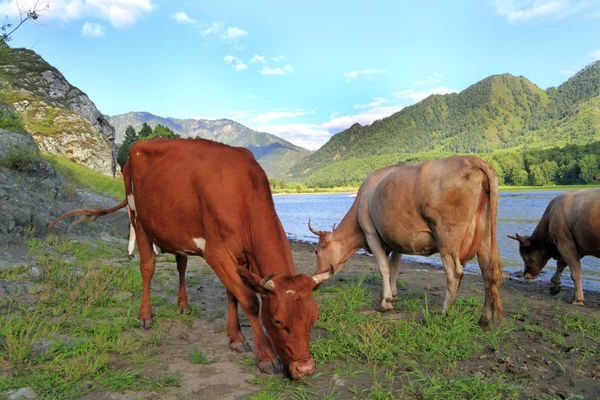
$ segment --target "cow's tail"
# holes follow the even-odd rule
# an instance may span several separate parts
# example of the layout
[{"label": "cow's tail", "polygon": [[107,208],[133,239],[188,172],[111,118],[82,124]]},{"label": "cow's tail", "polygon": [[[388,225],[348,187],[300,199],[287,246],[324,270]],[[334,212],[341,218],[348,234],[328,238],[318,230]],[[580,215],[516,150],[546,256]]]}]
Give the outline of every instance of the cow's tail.
[{"label": "cow's tail", "polygon": [[498,194],[498,180],[497,175],[493,169],[483,160],[478,158],[476,166],[486,174],[489,186],[489,220],[487,225],[490,230],[489,235],[491,240],[490,255],[489,254],[490,262],[487,268],[490,268],[490,273],[492,280],[491,289],[492,309],[495,309],[499,321],[502,322],[502,310],[499,292],[499,288],[504,279],[504,273],[497,245],[497,230]]},{"label": "cow's tail", "polygon": [[74,210],[66,213],[62,215],[50,224],[48,228],[53,228],[62,220],[67,217],[74,215],[79,215],[83,216],[71,224],[73,225],[77,224],[87,219],[93,221],[99,217],[110,214],[114,212],[127,206],[127,200],[125,199],[120,203],[112,208],[102,209],[84,209]]}]

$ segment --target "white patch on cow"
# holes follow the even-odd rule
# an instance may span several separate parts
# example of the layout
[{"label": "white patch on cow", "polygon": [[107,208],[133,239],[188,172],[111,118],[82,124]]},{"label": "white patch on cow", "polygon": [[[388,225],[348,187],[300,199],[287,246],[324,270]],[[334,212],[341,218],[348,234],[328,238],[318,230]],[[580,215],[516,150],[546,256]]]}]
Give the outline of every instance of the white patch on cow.
[{"label": "white patch on cow", "polygon": [[133,255],[136,238],[135,231],[133,224],[130,224],[130,231],[128,247],[128,253],[131,257]]},{"label": "white patch on cow", "polygon": [[193,241],[197,247],[203,251],[205,250],[206,242],[207,241],[203,238],[193,238]]},{"label": "white patch on cow", "polygon": [[284,293],[289,294],[294,294],[297,293],[293,290],[288,290]]},{"label": "white patch on cow", "polygon": [[138,152],[137,150],[136,155],[139,156],[140,154],[139,150]]},{"label": "white patch on cow", "polygon": [[135,212],[136,210],[135,204],[135,200],[133,194],[131,194],[127,196],[127,201],[128,205],[131,210],[131,211]]},{"label": "white patch on cow", "polygon": [[157,254],[157,257],[160,253],[160,249],[157,245],[153,243],[153,249],[156,256]]}]

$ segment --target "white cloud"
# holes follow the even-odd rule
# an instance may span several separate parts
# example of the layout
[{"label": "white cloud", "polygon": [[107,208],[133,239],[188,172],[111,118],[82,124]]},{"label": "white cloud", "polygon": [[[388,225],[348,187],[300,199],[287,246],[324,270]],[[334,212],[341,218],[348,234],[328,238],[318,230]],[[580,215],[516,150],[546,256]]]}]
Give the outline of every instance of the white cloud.
[{"label": "white cloud", "polygon": [[221,37],[221,39],[225,42],[230,44],[234,44],[236,43],[241,39],[247,36],[248,36],[248,32],[240,28],[234,27],[228,27],[225,31]]},{"label": "white cloud", "polygon": [[374,69],[364,69],[366,70],[359,71],[355,71],[347,72],[343,73],[343,75],[346,79],[348,82],[362,75],[366,76],[373,75],[382,74],[386,72],[380,70]]},{"label": "white cloud", "polygon": [[506,17],[511,22],[526,22],[535,19],[560,19],[572,14],[577,13],[585,9],[597,9],[599,4],[598,0],[495,0],[496,13]]},{"label": "white cloud", "polygon": [[403,107],[399,106],[390,106],[386,107],[376,107],[364,112],[358,114],[339,117],[334,118],[329,121],[322,124],[323,128],[332,133],[336,133],[347,129],[355,123],[359,123],[362,125],[366,125],[370,124],[376,120],[384,118],[391,115],[396,112],[400,111]]},{"label": "white cloud", "polygon": [[237,111],[233,111],[231,114],[231,119],[236,120],[244,119],[253,115],[255,111],[253,110],[239,110]]},{"label": "white cloud", "polygon": [[105,34],[105,27],[102,25],[95,23],[94,23],[87,22],[83,25],[81,35],[87,37],[103,37]]},{"label": "white cloud", "polygon": [[284,60],[286,58],[283,55],[279,55],[272,58],[273,61],[280,62]]},{"label": "white cloud", "polygon": [[199,24],[197,25],[199,30],[200,34],[205,37],[218,34],[223,28],[224,28],[225,24],[221,22],[213,22],[213,23],[209,25],[205,25]]},{"label": "white cloud", "polygon": [[561,74],[568,76],[572,76],[576,71],[573,69],[563,69],[562,71],[561,69]]},{"label": "white cloud", "polygon": [[260,74],[265,75],[278,75],[285,76],[294,71],[292,67],[288,64],[282,68],[273,68],[266,66],[262,68],[259,72]]},{"label": "white cloud", "polygon": [[450,88],[443,86],[438,87],[426,90],[416,91],[409,89],[393,93],[396,98],[406,98],[411,100],[414,102],[418,102],[428,97],[433,94],[445,94],[454,93],[458,92],[458,90]]},{"label": "white cloud", "polygon": [[291,124],[269,125],[264,125],[252,126],[252,129],[273,134],[283,138],[291,142],[296,145],[312,150],[316,150],[328,141],[332,134],[317,124],[301,123],[293,123]]},{"label": "white cloud", "polygon": [[595,60],[600,60],[600,48],[589,53],[594,59]]},{"label": "white cloud", "polygon": [[[45,1],[41,0],[38,5],[39,9],[43,9],[41,14],[45,20],[57,20],[65,22],[91,17],[109,21],[114,26],[118,28],[124,28],[132,25],[140,19],[154,10],[155,6],[152,0],[47,0]],[[19,7],[23,10],[27,10],[33,7],[32,1],[27,2],[25,1],[11,0],[0,2],[0,15],[12,17],[19,16]]]},{"label": "white cloud", "polygon": [[258,55],[254,55],[252,59],[251,58],[250,63],[258,62],[262,63],[266,63],[265,57],[263,56]]},{"label": "white cloud", "polygon": [[253,121],[261,122],[285,118],[294,118],[300,116],[308,115],[310,114],[314,114],[314,111],[306,111],[301,110],[293,112],[288,111],[282,112],[270,112],[258,115],[250,119]]},{"label": "white cloud", "polygon": [[176,22],[183,23],[197,24],[197,20],[193,19],[190,17],[184,12],[175,12],[177,13],[170,14],[171,19],[175,20]]},{"label": "white cloud", "polygon": [[374,108],[382,106],[382,105],[388,101],[388,100],[382,97],[375,97],[372,102],[368,104],[359,104],[354,106],[355,109],[359,109]]},{"label": "white cloud", "polygon": [[243,71],[248,69],[248,66],[236,57],[229,55],[228,55],[224,57],[224,61],[229,64],[230,64],[232,69],[238,72]]},{"label": "white cloud", "polygon": [[433,74],[427,77],[427,79],[413,82],[413,84],[417,85],[430,84],[434,84],[442,82],[444,76],[436,72],[433,73]]},{"label": "white cloud", "polygon": [[248,100],[253,100],[257,97],[255,95],[249,94],[247,95],[245,95],[244,98]]}]

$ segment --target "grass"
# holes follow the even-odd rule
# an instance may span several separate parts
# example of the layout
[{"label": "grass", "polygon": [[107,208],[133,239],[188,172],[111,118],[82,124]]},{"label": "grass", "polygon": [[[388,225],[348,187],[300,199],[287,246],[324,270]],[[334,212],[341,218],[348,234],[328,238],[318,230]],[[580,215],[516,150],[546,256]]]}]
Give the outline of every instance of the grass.
[{"label": "grass", "polygon": [[[11,295],[8,302],[0,306],[0,390],[30,386],[44,399],[75,399],[90,391],[149,390],[159,394],[179,385],[179,376],[165,373],[157,377],[145,377],[140,366],[151,363],[149,356],[139,351],[145,346],[163,344],[167,330],[157,327],[147,332],[139,331],[137,318],[142,280],[137,265],[129,262],[113,266],[99,262],[101,258],[116,257],[126,260],[125,249],[113,249],[102,243],[68,241],[53,235],[44,239],[28,238],[30,254],[41,274],[36,281],[43,289],[36,293],[23,296]],[[157,324],[168,326],[187,319],[167,310],[176,307],[171,303],[158,304],[155,308]],[[24,266],[1,270],[0,279],[15,279],[28,271]],[[112,356],[122,360],[118,367],[108,361]],[[118,296],[123,292],[132,292],[135,296]]]},{"label": "grass", "polygon": [[92,170],[80,164],[74,162],[67,158],[50,155],[42,155],[48,161],[71,183],[89,188],[100,193],[107,193],[113,196],[121,199],[125,197],[124,187],[122,179],[113,178]]}]

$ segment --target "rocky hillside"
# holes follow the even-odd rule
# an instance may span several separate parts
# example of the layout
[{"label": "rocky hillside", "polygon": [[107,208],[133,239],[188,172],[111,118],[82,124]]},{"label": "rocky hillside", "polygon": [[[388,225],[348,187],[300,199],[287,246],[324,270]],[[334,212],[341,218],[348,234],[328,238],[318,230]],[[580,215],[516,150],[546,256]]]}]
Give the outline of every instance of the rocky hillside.
[{"label": "rocky hillside", "polygon": [[[89,190],[80,188],[64,177],[47,161],[40,156],[40,150],[31,135],[12,132],[0,128],[0,247],[2,254],[0,258],[0,268],[8,265],[23,264],[27,262],[28,249],[26,242],[29,237],[44,237],[49,233],[47,225],[63,213],[78,208],[112,207],[119,202],[114,199],[97,194]],[[128,234],[128,220],[126,212],[118,212],[95,224],[79,224],[71,229],[78,235],[89,236],[101,231],[111,229],[121,235]],[[58,233],[67,228],[67,224],[61,223],[53,232]]]},{"label": "rocky hillside", "polygon": [[519,151],[525,148],[559,146],[570,144],[586,144],[600,139],[600,113],[598,109],[600,98],[600,61],[581,71],[559,87],[543,90],[525,78],[508,74],[491,76],[456,94],[433,95],[416,104],[368,126],[354,125],[348,129],[335,135],[320,149],[291,169],[291,179],[327,185],[330,177],[335,177],[338,183],[351,171],[359,182],[372,170],[394,163],[429,158],[434,158],[453,153],[489,153],[500,149]]},{"label": "rocky hillside", "polygon": [[25,130],[31,133],[42,152],[68,157],[97,171],[112,176],[116,171],[116,164],[113,152],[113,144],[115,137],[114,129],[85,93],[70,84],[63,75],[34,52],[26,49],[13,49],[0,42],[0,103],[6,108],[17,113],[23,121]]},{"label": "rocky hillside", "polygon": [[310,151],[293,144],[272,134],[255,131],[237,122],[226,119],[211,120],[203,119],[187,119],[165,118],[145,112],[131,112],[129,113],[109,117],[111,124],[115,127],[117,144],[122,142],[126,127],[131,125],[138,131],[144,122],[154,128],[158,124],[168,127],[183,137],[197,137],[209,139],[235,146],[245,147],[252,151],[258,161],[266,171],[269,177],[280,178],[284,176],[291,167],[309,155]]}]

